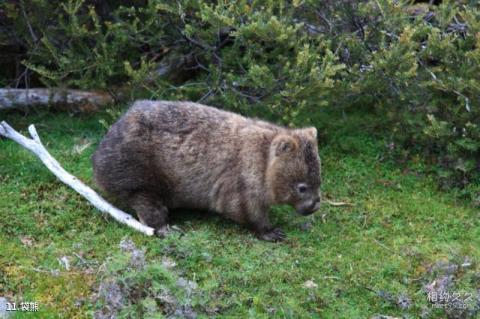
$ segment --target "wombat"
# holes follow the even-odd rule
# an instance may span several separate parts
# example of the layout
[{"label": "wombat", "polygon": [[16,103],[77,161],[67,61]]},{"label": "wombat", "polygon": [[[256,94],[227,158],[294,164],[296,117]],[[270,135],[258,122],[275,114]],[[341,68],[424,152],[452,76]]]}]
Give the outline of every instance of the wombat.
[{"label": "wombat", "polygon": [[236,114],[196,103],[140,100],[135,102],[129,109],[109,130],[92,157],[95,181],[102,190],[124,200],[137,214],[141,222],[156,229],[158,235],[163,236],[167,229],[167,216],[170,209],[185,208],[213,211],[238,223],[249,225],[258,238],[269,241],[279,241],[285,238],[285,232],[269,223],[268,212],[272,204],[291,204],[300,215],[309,215],[320,208],[320,160],[317,147],[317,131],[314,127],[299,129],[288,129],[261,120],[246,118]]}]

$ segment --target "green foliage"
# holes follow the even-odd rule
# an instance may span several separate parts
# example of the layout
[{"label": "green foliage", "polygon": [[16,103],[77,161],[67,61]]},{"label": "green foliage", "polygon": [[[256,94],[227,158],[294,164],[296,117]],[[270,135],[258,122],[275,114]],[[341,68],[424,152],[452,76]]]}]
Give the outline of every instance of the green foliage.
[{"label": "green foliage", "polygon": [[[480,10],[477,1],[444,1],[439,5],[414,5],[406,1],[377,0],[359,1],[306,1],[240,0],[228,2],[183,0],[174,2],[157,0],[134,2],[107,1],[100,3],[83,0],[70,0],[59,3],[43,0],[1,5],[14,30],[12,38],[20,39],[26,49],[22,63],[46,85],[75,87],[87,89],[107,89],[119,97],[135,97],[194,100],[232,109],[242,113],[276,120],[288,125],[308,125],[312,116],[318,116],[328,106],[344,112],[361,107],[376,113],[386,133],[384,137],[392,147],[391,154],[401,158],[423,156],[431,172],[435,172],[446,187],[473,188],[480,183],[480,62]],[[25,10],[28,18],[21,19]]]},{"label": "green foliage", "polygon": [[470,183],[477,185],[480,181],[480,80],[480,54],[479,41],[480,29],[478,5],[468,5],[447,1],[427,13],[412,17],[411,13],[402,6],[388,1],[383,1],[376,4],[368,3],[358,11],[363,20],[376,15],[367,26],[372,26],[367,39],[359,39],[346,34],[346,41],[353,51],[361,52],[361,61],[352,61],[350,65],[352,90],[358,94],[359,100],[356,104],[374,105],[378,113],[384,115],[392,130],[392,138],[410,152],[424,155],[439,175],[444,186],[465,186]]},{"label": "green foliage", "polygon": [[[282,119],[288,124],[298,123],[297,114],[307,109],[312,110],[319,106],[327,105],[333,100],[334,86],[341,87],[338,79],[344,67],[333,52],[330,40],[321,36],[312,38],[305,32],[303,22],[293,23],[297,8],[275,1],[260,1],[251,3],[247,1],[214,4],[207,1],[192,1],[186,0],[173,4],[163,1],[150,1],[144,6],[118,6],[107,16],[99,16],[95,7],[82,0],[65,1],[58,5],[39,0],[31,10],[43,14],[30,16],[28,23],[41,34],[37,43],[30,45],[28,56],[22,63],[37,74],[46,85],[76,87],[88,89],[108,89],[129,83],[129,94],[158,98],[204,100],[208,98],[211,102],[249,113],[252,103],[267,102],[269,106],[267,113]],[[183,79],[162,78],[157,74],[180,63],[178,73],[184,72],[190,82],[184,83]],[[23,37],[28,38],[28,26],[18,27]],[[195,61],[187,65],[180,64],[187,59]],[[15,7],[9,7],[10,11],[21,10]],[[23,25],[28,21],[15,22]]]}]

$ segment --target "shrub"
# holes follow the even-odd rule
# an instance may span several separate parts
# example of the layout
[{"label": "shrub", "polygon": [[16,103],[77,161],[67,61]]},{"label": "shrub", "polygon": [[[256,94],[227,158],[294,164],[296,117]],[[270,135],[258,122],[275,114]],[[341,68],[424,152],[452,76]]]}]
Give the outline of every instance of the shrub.
[{"label": "shrub", "polygon": [[349,65],[351,90],[357,94],[360,103],[374,105],[378,114],[385,116],[391,128],[392,138],[406,148],[410,154],[424,154],[445,186],[465,186],[470,183],[478,185],[480,166],[480,102],[479,98],[480,50],[480,30],[478,5],[445,1],[440,5],[414,15],[404,6],[386,1],[380,6],[368,2],[359,7],[358,13],[361,18],[370,22],[363,27],[368,31],[365,39],[346,34],[347,48],[360,53],[358,61],[354,61]]}]

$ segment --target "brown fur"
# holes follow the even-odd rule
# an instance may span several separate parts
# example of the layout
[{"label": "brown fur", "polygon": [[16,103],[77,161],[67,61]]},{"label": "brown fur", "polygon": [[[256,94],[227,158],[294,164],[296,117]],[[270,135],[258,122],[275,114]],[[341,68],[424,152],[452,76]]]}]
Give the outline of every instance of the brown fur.
[{"label": "brown fur", "polygon": [[[93,156],[94,173],[97,184],[105,191],[125,200],[137,213],[142,222],[161,231],[165,228],[168,210],[178,208],[191,208],[214,211],[239,223],[251,225],[261,239],[274,241],[284,239],[281,229],[272,227],[268,219],[269,208],[274,204],[292,204],[300,214],[306,215],[317,209],[319,204],[320,170],[315,128],[289,129],[199,104],[187,102],[149,101],[136,101],[122,118],[111,127]],[[299,183],[304,183],[301,193]]]}]

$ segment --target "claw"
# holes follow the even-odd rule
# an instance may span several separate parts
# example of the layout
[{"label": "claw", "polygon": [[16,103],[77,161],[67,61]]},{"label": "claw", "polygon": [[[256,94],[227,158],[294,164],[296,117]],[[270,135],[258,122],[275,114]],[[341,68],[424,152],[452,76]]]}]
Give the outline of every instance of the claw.
[{"label": "claw", "polygon": [[277,242],[282,241],[286,239],[286,236],[282,229],[278,228],[275,228],[271,230],[264,233],[259,236],[260,239],[271,242]]}]

